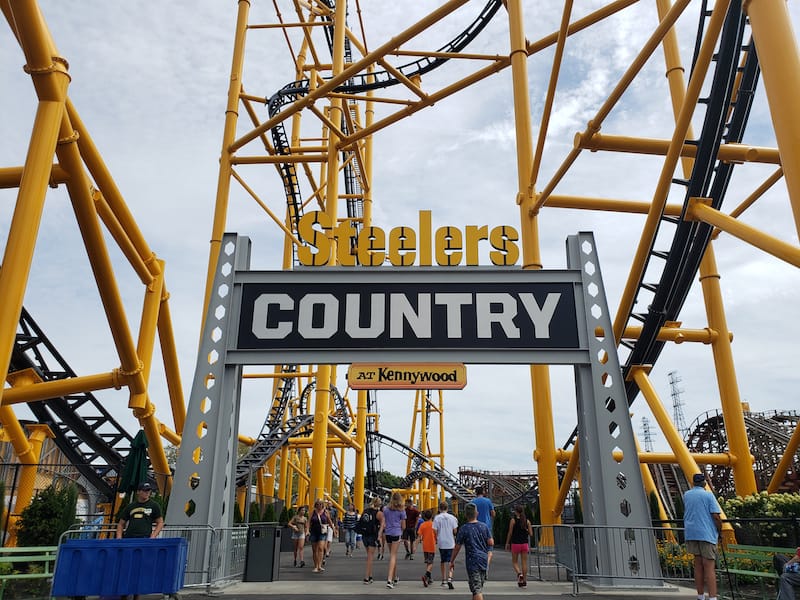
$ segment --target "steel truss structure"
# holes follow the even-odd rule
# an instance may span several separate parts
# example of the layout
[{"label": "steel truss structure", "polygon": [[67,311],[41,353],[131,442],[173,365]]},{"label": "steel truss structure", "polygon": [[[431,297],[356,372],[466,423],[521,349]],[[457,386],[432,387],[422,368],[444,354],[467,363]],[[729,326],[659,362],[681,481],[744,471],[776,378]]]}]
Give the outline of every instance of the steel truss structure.
[{"label": "steel truss structure", "polygon": [[[372,22],[367,3],[326,0],[266,2],[239,0],[207,276],[205,308],[211,305],[231,204],[242,202],[280,239],[279,261],[285,270],[297,267],[299,251],[314,243],[297,230],[301,217],[315,209],[349,228],[351,240],[372,224],[381,193],[376,139],[425,110],[437,110],[501,73],[509,80],[502,88],[513,123],[517,178],[500,199],[518,210],[522,269],[543,269],[542,242],[549,225],[568,210],[572,230],[597,228],[597,214],[623,219],[638,215],[638,230],[608,334],[619,352],[627,402],[645,401],[670,447],[669,453],[640,453],[640,461],[677,464],[687,476],[707,464],[732,466],[732,489],[743,495],[757,491],[746,413],[742,409],[716,254],[721,238],[737,238],[741,244],[794,267],[800,266],[796,234],[800,227],[800,125],[793,103],[800,94],[800,58],[788,2],[781,0],[657,1],[644,8],[634,0],[616,0],[587,9],[563,2],[559,21],[543,32],[533,6],[518,0],[445,0],[425,14],[417,6],[404,26]],[[124,453],[124,440],[107,413],[86,399],[94,391],[122,388],[148,437],[152,464],[165,493],[172,485],[163,444],[181,442],[186,412],[177,363],[163,263],[149,246],[69,96],[70,72],[35,0],[0,0],[0,8],[21,48],[38,103],[28,153],[18,164],[0,167],[0,186],[18,190],[0,272],[0,361],[8,386],[0,390],[0,421],[21,463],[34,465],[41,433],[27,438],[11,406],[18,402],[45,402],[56,415],[62,441],[89,470],[100,475]],[[274,389],[259,439],[241,438],[253,451],[237,480],[257,471],[257,489],[286,501],[311,499],[332,493],[334,472],[339,474],[340,506],[350,496],[359,505],[367,492],[363,483],[376,457],[376,419],[370,394],[359,390],[354,403],[336,390],[336,372],[331,366],[286,364],[258,377],[272,377]],[[106,323],[118,354],[92,374],[73,373],[64,363],[56,372],[35,354],[45,338],[32,341],[23,302],[48,186],[66,186],[91,266],[104,311],[91,326]],[[709,346],[726,434],[725,444],[693,451],[681,440],[648,374],[666,347],[680,344]],[[564,146],[548,138],[564,82],[581,37],[604,34],[629,12],[646,10],[651,28],[637,55],[606,75],[604,95],[586,126]],[[570,484],[580,473],[579,426],[563,446],[556,442],[549,366],[533,365],[530,370],[535,455],[543,524],[557,524]],[[663,64],[665,113],[654,115],[667,135],[648,137],[624,129],[625,102],[655,63]],[[589,186],[584,163],[614,154],[613,166],[621,179],[638,172],[646,156],[653,197],[622,200]],[[777,194],[793,218],[795,229],[778,235],[746,222],[769,194]],[[769,491],[781,490],[800,444],[797,424],[773,450],[781,455],[766,484]],[[162,368],[171,394],[167,418],[159,419],[148,394],[150,375]],[[444,471],[444,450],[417,444],[415,431],[411,443],[420,455],[410,472]],[[746,143],[747,124],[757,111],[769,114],[774,135],[767,146]],[[137,322],[120,300],[119,278],[131,278],[142,284],[141,319]],[[408,490],[430,502],[443,495],[446,476],[437,474]],[[433,412],[444,422],[443,404],[417,399],[421,438]],[[749,188],[732,187],[734,175],[760,165],[774,165],[770,175],[748,178]],[[127,260],[130,271],[119,270],[110,259],[103,227]],[[679,320],[689,302],[698,302],[705,319],[686,328]],[[17,510],[28,502],[33,488],[20,485]],[[164,365],[151,364],[156,336],[160,341]],[[331,254],[314,259],[332,265],[340,255],[333,240]],[[351,459],[356,475],[348,486],[343,471]],[[188,473],[179,473],[177,486],[193,486]],[[688,42],[679,34],[690,26],[697,34]],[[645,490],[656,490],[656,483],[644,473]],[[702,283],[698,295],[689,294],[696,276]],[[100,452],[86,438],[115,450]],[[531,89],[541,90],[542,99],[532,103]],[[540,174],[552,165],[549,180]]]}]

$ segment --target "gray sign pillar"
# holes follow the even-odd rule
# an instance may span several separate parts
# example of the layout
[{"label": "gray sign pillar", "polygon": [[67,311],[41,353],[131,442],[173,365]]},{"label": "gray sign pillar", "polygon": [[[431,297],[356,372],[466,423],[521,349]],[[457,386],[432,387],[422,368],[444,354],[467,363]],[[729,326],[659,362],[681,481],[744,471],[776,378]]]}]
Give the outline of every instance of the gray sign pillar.
[{"label": "gray sign pillar", "polygon": [[624,384],[593,236],[589,233],[580,233],[567,239],[568,267],[581,271],[583,308],[587,325],[589,364],[576,364],[575,369],[581,477],[581,496],[585,526],[583,544],[586,571],[595,586],[662,586],[663,582],[644,489]]},{"label": "gray sign pillar", "polygon": [[[204,324],[176,469],[175,479],[165,521],[170,526],[212,530],[226,529],[232,527],[235,497],[235,470],[237,455],[240,387],[242,376],[242,366],[226,362],[227,339],[234,336],[238,321],[236,310],[234,278],[235,271],[249,268],[250,239],[232,234],[224,234],[209,305]],[[192,574],[227,573],[225,564],[211,564],[211,546],[229,543],[230,537],[219,531],[204,536],[193,530],[186,583],[203,583],[189,580]],[[212,554],[220,561],[230,560],[231,553],[221,548]]]}]

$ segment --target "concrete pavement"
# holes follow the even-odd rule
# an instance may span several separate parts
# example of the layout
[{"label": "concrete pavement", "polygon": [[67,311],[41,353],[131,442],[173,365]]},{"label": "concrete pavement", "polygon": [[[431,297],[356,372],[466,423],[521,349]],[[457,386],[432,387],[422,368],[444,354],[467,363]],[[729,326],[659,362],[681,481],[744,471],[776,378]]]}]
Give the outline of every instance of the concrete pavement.
[{"label": "concrete pavement", "polygon": [[[310,548],[305,549],[306,567],[300,568],[292,566],[292,552],[281,552],[280,568],[276,582],[237,582],[210,590],[211,595],[252,600],[282,598],[312,599],[345,596],[354,600],[363,600],[376,596],[410,598],[437,597],[472,598],[466,580],[463,550],[457,559],[453,590],[441,586],[441,574],[438,556],[433,568],[433,585],[424,588],[421,577],[425,569],[421,553],[415,553],[413,561],[404,559],[405,553],[401,546],[398,556],[398,582],[394,589],[386,588],[386,576],[388,568],[388,557],[373,563],[374,583],[366,586],[363,582],[365,567],[365,550],[357,550],[353,557],[346,557],[344,544],[335,542],[323,573],[313,573]],[[484,597],[515,596],[522,598],[538,598],[569,597],[573,590],[571,582],[567,580],[565,570],[549,566],[542,573],[548,581],[536,581],[531,574],[526,588],[518,588],[511,563],[511,554],[496,548],[489,573],[489,579],[484,589]],[[629,600],[633,597],[689,598],[694,596],[692,590],[669,587],[652,595],[651,590],[614,590],[598,592],[581,585],[578,598],[596,598]],[[184,600],[199,600],[209,595],[205,589],[199,590],[184,589],[178,595]]]}]

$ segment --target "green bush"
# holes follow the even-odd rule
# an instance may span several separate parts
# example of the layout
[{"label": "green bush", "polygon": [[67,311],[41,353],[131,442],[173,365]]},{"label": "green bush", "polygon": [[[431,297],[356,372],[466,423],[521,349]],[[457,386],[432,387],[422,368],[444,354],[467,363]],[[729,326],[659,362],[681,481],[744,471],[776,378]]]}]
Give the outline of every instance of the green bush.
[{"label": "green bush", "polygon": [[268,503],[265,508],[262,517],[262,521],[271,523],[276,521],[275,511],[274,504]]},{"label": "green bush", "polygon": [[53,546],[58,544],[60,535],[76,522],[76,511],[78,491],[74,484],[70,483],[65,485],[52,484],[39,492],[22,512],[18,524],[17,542],[19,546]]},{"label": "green bush", "polygon": [[757,519],[761,521],[750,523],[733,523],[738,543],[746,543],[782,547],[793,546],[795,541],[786,524],[787,519],[796,518],[800,511],[800,494],[794,493],[783,493],[769,494],[765,491],[743,497],[737,497],[729,499],[719,499],[720,505],[729,520],[744,519]]}]

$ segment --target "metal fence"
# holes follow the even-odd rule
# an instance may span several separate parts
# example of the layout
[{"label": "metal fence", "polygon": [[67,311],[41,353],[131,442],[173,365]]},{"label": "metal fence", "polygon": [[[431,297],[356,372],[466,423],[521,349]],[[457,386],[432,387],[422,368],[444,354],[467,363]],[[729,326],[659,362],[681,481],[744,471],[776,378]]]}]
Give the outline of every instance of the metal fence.
[{"label": "metal fence", "polygon": [[[238,526],[214,529],[209,526],[189,527],[178,527],[166,525],[158,537],[165,538],[182,538],[187,540],[188,547],[187,562],[183,587],[195,588],[202,587],[210,589],[229,581],[241,580],[244,573],[248,533],[248,526]],[[116,537],[116,527],[85,525],[74,527],[63,534],[61,538],[62,543],[66,539],[110,539]]]},{"label": "metal fence", "polygon": [[[577,525],[535,526],[532,548],[529,558],[529,576],[542,580],[571,580],[574,595],[579,594],[579,587],[582,583],[596,588],[623,587],[654,590],[677,584],[693,587],[692,557],[681,542],[682,532],[675,528],[650,527],[646,528],[586,526]],[[590,548],[598,539],[602,539],[604,548],[610,548],[605,554],[592,560]],[[651,553],[654,543],[657,554]]]}]

